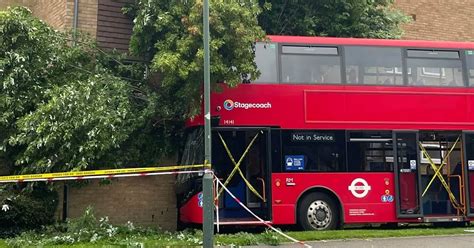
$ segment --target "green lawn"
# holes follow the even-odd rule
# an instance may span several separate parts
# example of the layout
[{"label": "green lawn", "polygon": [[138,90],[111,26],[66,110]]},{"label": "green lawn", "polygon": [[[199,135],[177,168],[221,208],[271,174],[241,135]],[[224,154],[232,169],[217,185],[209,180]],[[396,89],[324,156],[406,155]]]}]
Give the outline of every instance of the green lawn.
[{"label": "green lawn", "polygon": [[350,229],[331,231],[323,231],[319,232],[313,231],[289,232],[287,234],[294,238],[304,241],[309,240],[319,240],[342,239],[354,239],[377,238],[395,237],[416,236],[450,235],[459,234],[468,234],[470,233],[463,231],[469,229],[474,229],[474,227],[443,228],[427,227],[398,227],[400,228],[388,229],[377,228],[363,229]]},{"label": "green lawn", "polygon": [[[383,238],[390,237],[421,236],[443,235],[466,234],[474,234],[463,231],[469,229],[474,229],[474,226],[467,227],[447,228],[440,228],[423,226],[411,227],[400,227],[392,229],[374,228],[347,228],[342,230],[328,231],[290,231],[286,233],[292,237],[303,241],[316,240],[349,239]],[[198,246],[203,234],[199,231],[194,235],[178,233],[164,235],[158,234],[152,234],[148,236],[132,237],[121,236],[113,240],[102,240],[95,243],[84,243],[69,245],[49,245],[44,247],[73,247],[77,248],[96,247],[139,247],[143,244],[146,247],[164,247],[168,246],[177,247],[189,247]],[[252,233],[241,232],[232,234],[217,234],[215,238],[216,244],[221,245],[248,245],[269,244],[274,245],[290,241],[271,231],[264,231],[259,233],[258,232]],[[7,247],[6,242],[0,239],[0,247]]]}]

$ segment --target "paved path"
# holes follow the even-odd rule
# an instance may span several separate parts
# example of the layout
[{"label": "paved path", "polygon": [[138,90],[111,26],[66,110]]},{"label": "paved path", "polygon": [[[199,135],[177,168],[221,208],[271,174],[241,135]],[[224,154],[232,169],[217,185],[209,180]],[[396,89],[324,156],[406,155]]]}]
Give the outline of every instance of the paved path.
[{"label": "paved path", "polygon": [[[434,236],[412,237],[388,238],[356,240],[341,240],[321,241],[309,242],[310,245],[315,248],[338,248],[342,247],[357,248],[474,248],[474,234],[464,234],[462,235]],[[284,244],[277,247],[294,248],[304,248],[304,246],[292,244]],[[275,246],[259,246],[257,247],[271,248],[275,248]]]}]

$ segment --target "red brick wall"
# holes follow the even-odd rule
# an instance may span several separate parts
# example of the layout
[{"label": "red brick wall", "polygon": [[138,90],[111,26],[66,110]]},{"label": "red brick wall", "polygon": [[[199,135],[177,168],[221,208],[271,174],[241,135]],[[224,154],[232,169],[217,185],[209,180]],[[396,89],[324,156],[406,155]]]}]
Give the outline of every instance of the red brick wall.
[{"label": "red brick wall", "polygon": [[[25,6],[31,9],[34,15],[43,20],[50,25],[55,28],[62,31],[70,31],[73,27],[74,5],[74,0],[0,0],[0,9],[5,8],[8,6],[19,5]],[[98,0],[79,0],[78,9],[78,29],[87,33],[94,37],[96,36],[97,28]]]},{"label": "red brick wall", "polygon": [[[108,216],[111,223],[118,224],[124,224],[130,221],[138,226],[158,227],[164,230],[176,230],[177,220],[177,214],[175,192],[174,188],[175,176],[154,176],[150,177],[138,177],[114,179],[111,184],[101,186],[97,180],[93,180],[87,185],[80,187],[69,187],[68,200],[68,218],[76,218],[82,216],[85,210],[88,206],[92,206],[97,218]],[[59,203],[57,213],[58,220],[62,218],[62,187],[58,187],[59,197]]]},{"label": "red brick wall", "polygon": [[443,40],[458,41],[474,41],[474,18],[471,17],[474,12],[474,1],[470,0],[395,0],[395,6],[407,14],[415,17],[414,21],[404,26],[405,33],[403,37],[405,39]]},{"label": "red brick wall", "polygon": [[[78,0],[78,29],[89,34],[95,38],[97,33],[97,22],[98,4],[98,0]],[[65,2],[66,8],[65,26],[65,30],[70,30],[73,28],[74,6],[74,0],[58,0],[64,2]]]},{"label": "red brick wall", "polygon": [[31,7],[31,9],[34,15],[43,20],[50,25],[56,29],[63,30],[67,27],[65,22],[66,14],[67,14],[66,9],[66,2],[63,0],[35,0]]}]

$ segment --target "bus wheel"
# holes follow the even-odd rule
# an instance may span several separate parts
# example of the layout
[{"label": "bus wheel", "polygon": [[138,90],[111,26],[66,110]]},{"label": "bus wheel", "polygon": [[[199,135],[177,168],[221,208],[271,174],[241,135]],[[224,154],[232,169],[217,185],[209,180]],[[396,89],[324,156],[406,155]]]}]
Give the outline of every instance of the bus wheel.
[{"label": "bus wheel", "polygon": [[299,205],[298,213],[298,217],[299,225],[305,230],[327,230],[336,229],[338,222],[338,214],[336,205],[333,199],[327,195],[323,193],[311,193],[304,197]]}]

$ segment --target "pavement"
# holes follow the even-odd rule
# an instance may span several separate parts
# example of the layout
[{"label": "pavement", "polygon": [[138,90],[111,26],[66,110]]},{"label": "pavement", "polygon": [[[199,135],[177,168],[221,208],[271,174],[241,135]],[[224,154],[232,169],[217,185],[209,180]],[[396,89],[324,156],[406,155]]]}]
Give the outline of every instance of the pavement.
[{"label": "pavement", "polygon": [[[474,234],[464,234],[460,235],[432,236],[408,237],[389,238],[369,239],[339,240],[305,242],[315,248],[337,248],[341,247],[360,248],[474,248]],[[305,246],[296,244],[283,244],[276,247],[293,248],[305,248]],[[275,248],[275,246],[246,246],[249,248]]]}]

